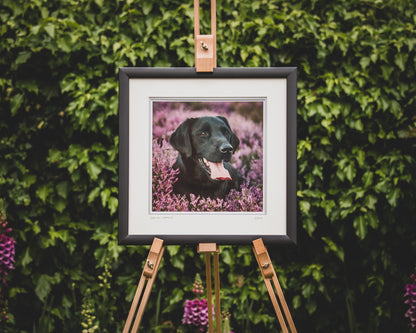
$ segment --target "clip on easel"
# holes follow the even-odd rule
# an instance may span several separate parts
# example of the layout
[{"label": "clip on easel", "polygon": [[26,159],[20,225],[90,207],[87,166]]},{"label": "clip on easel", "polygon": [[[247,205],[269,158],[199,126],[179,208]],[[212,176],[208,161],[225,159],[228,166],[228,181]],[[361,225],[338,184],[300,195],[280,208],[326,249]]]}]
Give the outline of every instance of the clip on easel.
[{"label": "clip on easel", "polygon": [[[277,299],[275,293],[276,290],[278,296],[285,315],[286,315],[286,319],[292,333],[296,333],[297,332],[282,290],[272,263],[267,250],[264,244],[262,238],[253,241],[253,251],[257,261],[272,302],[281,327],[284,333],[288,333],[288,329]],[[272,281],[275,289],[273,290]]]},{"label": "clip on easel", "polygon": [[216,0],[211,0],[211,35],[200,35],[200,17],[199,0],[194,0],[194,28],[195,50],[195,67],[197,72],[213,72],[213,69],[217,66],[216,51]]}]

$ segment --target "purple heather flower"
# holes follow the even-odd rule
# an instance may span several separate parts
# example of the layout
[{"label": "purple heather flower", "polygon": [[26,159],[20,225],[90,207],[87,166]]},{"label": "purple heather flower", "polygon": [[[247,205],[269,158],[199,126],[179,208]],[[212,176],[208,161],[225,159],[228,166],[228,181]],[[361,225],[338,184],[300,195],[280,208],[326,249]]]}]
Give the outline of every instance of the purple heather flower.
[{"label": "purple heather flower", "polygon": [[405,299],[404,303],[408,305],[408,309],[406,313],[405,312],[405,317],[409,318],[411,327],[414,328],[416,327],[416,275],[413,274],[411,277],[413,279],[413,283],[406,284],[406,291],[404,295]]},{"label": "purple heather flower", "polygon": [[14,265],[15,259],[14,260],[15,252],[15,242],[13,238],[6,234],[12,231],[12,229],[7,227],[7,222],[3,222],[0,226],[0,278],[5,285],[5,277],[9,271],[14,269]]},{"label": "purple heather flower", "polygon": [[184,308],[184,315],[182,321],[183,324],[187,325],[191,325],[197,327],[202,332],[206,331],[208,326],[208,308],[206,299],[196,299],[192,300],[186,300]]},{"label": "purple heather flower", "polygon": [[3,273],[7,273],[7,271],[14,269],[13,263],[16,261],[14,261],[15,249],[15,242],[13,238],[8,236],[4,234],[0,234],[0,274]]}]

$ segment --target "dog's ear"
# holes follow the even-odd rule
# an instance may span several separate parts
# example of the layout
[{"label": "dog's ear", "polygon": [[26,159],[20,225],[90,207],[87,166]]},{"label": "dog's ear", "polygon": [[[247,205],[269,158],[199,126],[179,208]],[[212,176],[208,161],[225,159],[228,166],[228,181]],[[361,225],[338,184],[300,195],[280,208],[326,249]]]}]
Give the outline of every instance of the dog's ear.
[{"label": "dog's ear", "polygon": [[227,126],[230,130],[231,134],[231,137],[230,142],[233,147],[233,153],[236,151],[239,145],[240,141],[239,139],[231,129],[231,128],[226,118],[221,116],[217,116],[217,118],[221,119]]},{"label": "dog's ear", "polygon": [[189,158],[192,154],[192,147],[190,133],[191,126],[195,118],[189,118],[182,122],[179,126],[171,136],[170,135],[169,141],[172,146],[182,154]]}]

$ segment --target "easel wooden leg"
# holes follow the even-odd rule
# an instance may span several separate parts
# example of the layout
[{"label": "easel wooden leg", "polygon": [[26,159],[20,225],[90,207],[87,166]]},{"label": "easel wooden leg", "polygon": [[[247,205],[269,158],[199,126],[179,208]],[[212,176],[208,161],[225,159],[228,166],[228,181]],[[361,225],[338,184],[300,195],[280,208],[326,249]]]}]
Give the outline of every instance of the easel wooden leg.
[{"label": "easel wooden leg", "polygon": [[206,270],[207,290],[207,296],[208,318],[208,333],[213,333],[214,331],[213,319],[212,302],[212,286],[211,279],[212,275],[211,264],[211,253],[214,253],[214,272],[215,294],[215,301],[216,333],[221,333],[221,316],[220,299],[220,295],[219,262],[219,247],[214,243],[200,243],[198,246],[198,253],[205,253]]},{"label": "easel wooden leg", "polygon": [[[122,333],[126,333],[130,332],[130,328],[140,300],[141,301],[131,332],[136,333],[140,325],[141,320],[143,316],[144,310],[147,304],[151,291],[165,248],[163,245],[163,240],[155,238],[152,245],[141,276],[125,325]],[[141,297],[146,281],[147,284],[143,294],[142,299]]]},{"label": "easel wooden leg", "polygon": [[288,307],[282,290],[278,280],[270,258],[267,250],[261,238],[253,241],[253,251],[255,255],[272,302],[281,327],[284,333],[289,333],[281,310],[273,288],[272,281],[277,293],[287,321],[289,326],[292,333],[297,333],[293,320]]},{"label": "easel wooden leg", "polygon": [[215,294],[215,302],[216,322],[216,326],[217,328],[216,332],[220,333],[222,332],[221,327],[221,317],[220,296],[220,288],[219,267],[219,250],[215,252],[214,253],[214,274]]},{"label": "easel wooden leg", "polygon": [[206,273],[207,294],[208,319],[208,333],[212,333],[214,332],[213,327],[213,320],[212,299],[212,286],[211,275],[212,277],[211,270],[211,254],[207,252],[206,254],[205,252]]}]

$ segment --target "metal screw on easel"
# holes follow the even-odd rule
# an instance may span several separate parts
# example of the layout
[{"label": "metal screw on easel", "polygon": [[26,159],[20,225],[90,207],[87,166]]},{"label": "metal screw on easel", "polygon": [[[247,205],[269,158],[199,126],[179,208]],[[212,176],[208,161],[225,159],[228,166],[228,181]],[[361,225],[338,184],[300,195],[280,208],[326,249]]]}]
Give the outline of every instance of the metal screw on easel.
[{"label": "metal screw on easel", "polygon": [[265,269],[267,269],[270,265],[270,263],[268,262],[266,262],[262,264],[261,267]]},{"label": "metal screw on easel", "polygon": [[204,50],[208,50],[208,44],[202,41],[201,42],[201,48]]},{"label": "metal screw on easel", "polygon": [[154,267],[154,263],[152,261],[148,260],[147,261],[147,266],[151,269],[155,268]]}]

